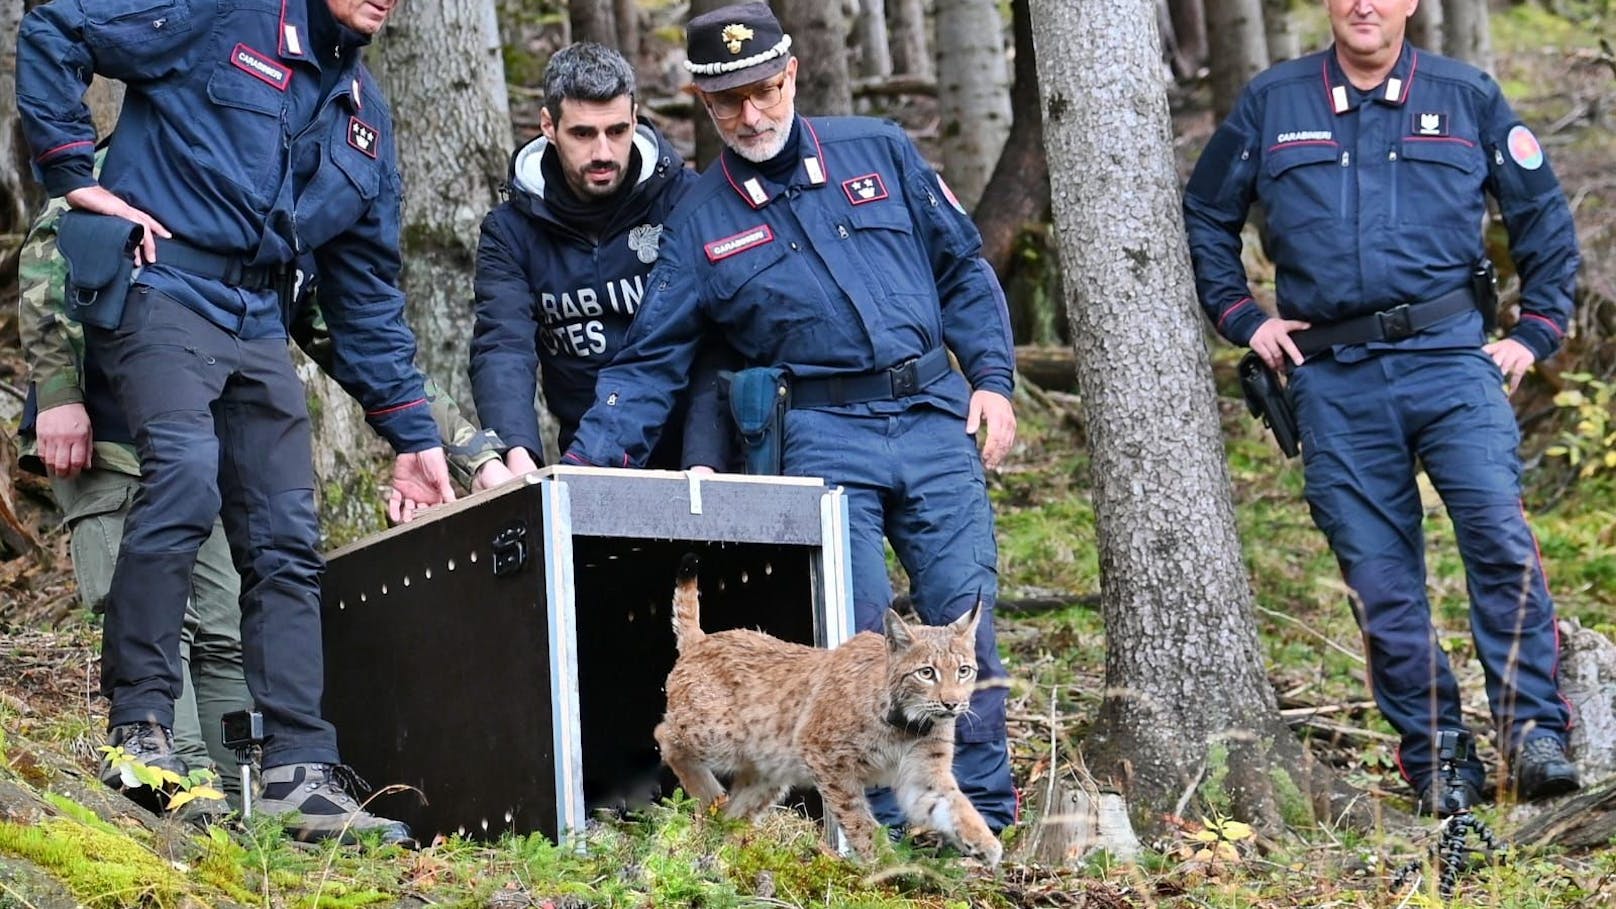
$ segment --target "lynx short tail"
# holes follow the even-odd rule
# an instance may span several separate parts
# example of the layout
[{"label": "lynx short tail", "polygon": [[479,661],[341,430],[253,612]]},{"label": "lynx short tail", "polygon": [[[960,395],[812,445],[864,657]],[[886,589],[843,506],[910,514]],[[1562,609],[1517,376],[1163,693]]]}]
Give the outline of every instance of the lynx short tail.
[{"label": "lynx short tail", "polygon": [[699,559],[693,552],[684,556],[679,566],[676,585],[672,602],[672,617],[677,649],[682,653],[690,646],[706,637],[700,626],[700,593],[698,579]]}]

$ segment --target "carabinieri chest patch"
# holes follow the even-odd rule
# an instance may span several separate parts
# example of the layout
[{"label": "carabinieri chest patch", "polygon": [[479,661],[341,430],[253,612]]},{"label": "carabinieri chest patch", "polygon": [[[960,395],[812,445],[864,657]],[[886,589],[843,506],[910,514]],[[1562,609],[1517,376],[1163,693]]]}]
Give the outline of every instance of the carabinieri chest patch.
[{"label": "carabinieri chest patch", "polygon": [[714,263],[744,251],[773,241],[774,237],[771,228],[765,223],[736,234],[705,244],[704,250],[710,262]]},{"label": "carabinieri chest patch", "polygon": [[871,173],[843,181],[841,185],[849,200],[854,205],[858,205],[888,199],[888,193],[879,173]]},{"label": "carabinieri chest patch", "polygon": [[377,141],[377,130],[356,117],[350,117],[348,133],[348,143],[352,146],[373,159],[377,157],[376,145]]},{"label": "carabinieri chest patch", "polygon": [[282,92],[286,91],[292,74],[291,70],[283,66],[261,53],[239,42],[231,52],[231,61],[233,65]]}]

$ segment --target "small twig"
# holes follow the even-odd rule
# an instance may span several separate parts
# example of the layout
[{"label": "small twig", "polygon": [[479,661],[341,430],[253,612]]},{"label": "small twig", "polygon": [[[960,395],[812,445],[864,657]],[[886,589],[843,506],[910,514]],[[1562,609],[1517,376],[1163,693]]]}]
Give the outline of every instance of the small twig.
[{"label": "small twig", "polygon": [[1305,717],[1329,713],[1340,713],[1365,709],[1376,706],[1373,700],[1362,700],[1341,703],[1280,709],[1281,717],[1290,718]]},{"label": "small twig", "polygon": [[1330,647],[1360,663],[1364,662],[1364,656],[1342,645],[1298,619],[1288,615],[1260,606],[1256,606],[1258,611],[1273,618],[1292,623],[1320,640]]},{"label": "small twig", "polygon": [[1301,725],[1327,732],[1335,733],[1339,735],[1360,737],[1378,741],[1394,743],[1401,741],[1398,735],[1335,723],[1323,720],[1303,717],[1297,725]]},{"label": "small twig", "polygon": [[0,389],[14,396],[19,400],[26,401],[27,397],[26,391],[4,381],[0,381]]}]

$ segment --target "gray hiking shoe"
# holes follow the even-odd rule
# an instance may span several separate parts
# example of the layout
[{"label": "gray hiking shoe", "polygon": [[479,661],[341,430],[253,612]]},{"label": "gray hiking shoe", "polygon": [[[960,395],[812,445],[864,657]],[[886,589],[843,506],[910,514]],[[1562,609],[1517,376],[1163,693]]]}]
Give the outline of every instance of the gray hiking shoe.
[{"label": "gray hiking shoe", "polygon": [[382,843],[414,846],[409,828],[401,822],[373,815],[361,809],[351,792],[368,792],[370,787],[347,766],[315,763],[297,763],[268,768],[262,772],[262,792],[253,809],[267,815],[280,815],[286,834],[300,841],[317,842],[336,838],[345,844],[357,842],[360,835],[378,833]]},{"label": "gray hiking shoe", "polygon": [[1513,777],[1519,797],[1529,802],[1568,794],[1580,788],[1580,779],[1576,766],[1572,763],[1559,739],[1553,736],[1542,736],[1528,740],[1522,745],[1512,762]]},{"label": "gray hiking shoe", "polygon": [[[171,731],[157,723],[144,721],[114,726],[109,730],[108,744],[123,749],[124,755],[131,760],[150,768],[170,771],[182,777],[189,773],[186,764],[174,751]],[[110,755],[103,757],[99,777],[105,785],[124,794],[133,801],[155,812],[162,813],[169,791],[149,787],[134,780],[121,761],[115,765]]]}]

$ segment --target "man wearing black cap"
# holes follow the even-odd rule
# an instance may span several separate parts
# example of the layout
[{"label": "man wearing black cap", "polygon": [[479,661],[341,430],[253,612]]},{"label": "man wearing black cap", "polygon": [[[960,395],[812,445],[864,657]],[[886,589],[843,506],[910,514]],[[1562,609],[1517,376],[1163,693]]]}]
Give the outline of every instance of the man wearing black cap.
[{"label": "man wearing black cap", "polygon": [[[798,61],[789,54],[791,40],[765,4],[747,2],[700,15],[688,23],[686,67],[726,146],[668,221],[658,262],[623,352],[598,376],[595,405],[585,416],[564,461],[615,466],[644,464],[681,389],[704,332],[713,325],[751,365],[784,369],[791,402],[783,421],[784,474],[823,477],[845,489],[849,507],[855,618],[860,630],[878,630],[891,598],[882,539],[889,540],[909,575],[914,603],[927,623],[943,624],[967,612],[980,598],[985,607],[977,639],[978,670],[983,679],[956,730],[955,777],[995,831],[1015,822],[1016,802],[1006,750],[1004,670],[998,656],[991,611],[996,595],[996,545],[982,467],[996,467],[1014,443],[1013,352],[1004,295],[980,252],[980,234],[944,184],[897,125],[865,118],[803,118],[793,110]],[[890,826],[903,820],[889,794],[875,793],[875,814]],[[985,425],[987,438],[979,456],[972,436]],[[957,357],[964,375],[951,369],[947,349]]]}]

